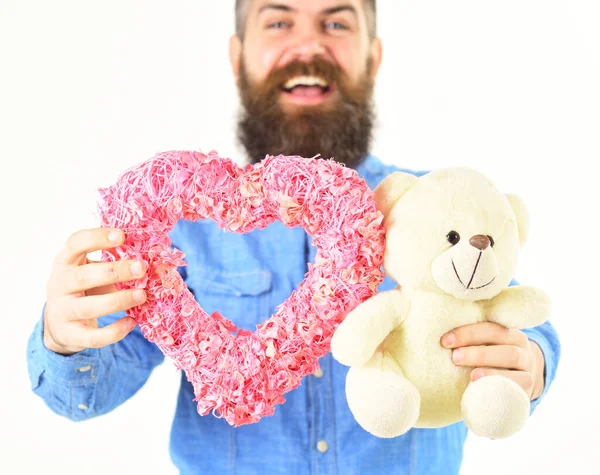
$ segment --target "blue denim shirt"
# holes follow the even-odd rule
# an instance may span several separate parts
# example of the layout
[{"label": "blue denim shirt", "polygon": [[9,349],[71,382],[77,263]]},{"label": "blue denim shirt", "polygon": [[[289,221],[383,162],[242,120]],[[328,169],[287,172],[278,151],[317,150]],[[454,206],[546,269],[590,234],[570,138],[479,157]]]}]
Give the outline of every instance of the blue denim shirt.
[{"label": "blue denim shirt", "polygon": [[[171,435],[170,451],[173,462],[183,474],[344,474],[440,474],[447,475],[458,474],[467,431],[463,422],[439,429],[414,429],[402,436],[391,439],[376,438],[363,430],[355,421],[345,400],[345,378],[348,368],[338,364],[329,354],[321,359],[319,371],[304,378],[300,387],[286,394],[286,402],[276,407],[275,415],[261,419],[258,423],[237,428],[230,427],[225,420],[209,415],[201,418],[196,411],[193,390],[183,374]],[[308,262],[314,262],[315,248],[302,228],[289,229],[280,223],[244,235],[223,232],[210,220],[194,222],[180,221],[170,233],[174,245],[185,252],[188,266],[179,269],[187,285],[201,305],[208,313],[218,310],[241,327],[253,330],[257,324],[270,316],[276,306],[283,302],[304,278]],[[28,362],[32,388],[55,413],[77,421],[99,416],[112,410],[134,395],[164,358],[156,346],[144,339],[137,328],[119,343],[100,349],[89,349],[71,356],[61,356],[46,349],[43,343],[43,323],[40,319],[28,344]],[[542,397],[532,403],[532,412],[545,394],[554,378],[560,354],[560,345],[553,327],[549,322],[526,332],[541,348],[546,359],[545,388]],[[388,174],[399,169],[384,164],[371,155],[356,169],[372,189]],[[99,324],[104,325],[125,315],[121,313],[102,318]],[[378,290],[385,291],[397,285],[387,277]]]}]

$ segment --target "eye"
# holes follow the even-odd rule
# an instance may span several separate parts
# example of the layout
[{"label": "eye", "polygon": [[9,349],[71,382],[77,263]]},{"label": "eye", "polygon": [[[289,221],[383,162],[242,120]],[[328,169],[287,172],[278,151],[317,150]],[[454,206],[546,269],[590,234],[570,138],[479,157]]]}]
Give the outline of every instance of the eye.
[{"label": "eye", "polygon": [[447,237],[448,242],[452,244],[452,245],[456,245],[460,240],[460,236],[456,231],[452,231],[448,233],[446,237]]},{"label": "eye", "polygon": [[488,235],[487,237],[489,238],[490,242],[490,246],[493,247],[494,247],[495,242],[493,238],[491,238],[493,237]]},{"label": "eye", "polygon": [[273,29],[282,29],[287,27],[288,25],[286,22],[282,21],[276,21],[278,22],[274,22],[268,25],[268,28]]},{"label": "eye", "polygon": [[349,29],[343,24],[335,21],[330,21],[325,23],[325,29],[341,30],[345,30]]}]

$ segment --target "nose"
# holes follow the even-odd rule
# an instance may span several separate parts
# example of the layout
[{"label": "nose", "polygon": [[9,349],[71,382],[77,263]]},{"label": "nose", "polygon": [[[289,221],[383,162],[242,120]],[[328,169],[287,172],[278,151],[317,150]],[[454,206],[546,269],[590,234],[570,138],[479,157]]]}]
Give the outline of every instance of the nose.
[{"label": "nose", "polygon": [[472,246],[482,251],[488,248],[490,244],[490,240],[489,240],[488,236],[482,235],[475,235],[471,237],[469,241]]},{"label": "nose", "polygon": [[300,39],[288,48],[282,58],[282,62],[286,64],[293,61],[311,62],[315,57],[326,57],[327,51],[325,47],[316,35],[306,35],[305,37]]}]

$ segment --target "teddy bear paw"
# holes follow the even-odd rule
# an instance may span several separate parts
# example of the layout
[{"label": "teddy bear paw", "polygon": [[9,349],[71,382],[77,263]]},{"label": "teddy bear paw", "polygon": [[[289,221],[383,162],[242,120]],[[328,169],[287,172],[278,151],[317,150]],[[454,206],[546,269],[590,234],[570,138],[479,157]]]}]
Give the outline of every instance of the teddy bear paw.
[{"label": "teddy bear paw", "polygon": [[385,438],[396,437],[405,433],[415,425],[420,413],[420,394],[413,384],[400,374],[390,371],[361,367],[352,367],[348,374],[346,382],[346,393],[349,407],[358,423],[368,432],[378,437]]},{"label": "teddy bear paw", "polygon": [[470,383],[462,397],[461,404],[462,416],[469,429],[478,436],[496,439],[508,437],[516,433],[523,427],[529,416],[530,408],[530,401],[524,390],[515,382],[503,376],[497,375],[490,375]]}]

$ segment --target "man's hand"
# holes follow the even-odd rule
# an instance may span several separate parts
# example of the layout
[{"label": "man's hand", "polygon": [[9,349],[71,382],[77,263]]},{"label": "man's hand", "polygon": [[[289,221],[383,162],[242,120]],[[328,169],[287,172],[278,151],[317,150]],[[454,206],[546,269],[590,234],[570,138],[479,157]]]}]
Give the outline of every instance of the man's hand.
[{"label": "man's hand", "polygon": [[457,366],[473,367],[471,374],[471,382],[488,375],[498,374],[503,375],[513,380],[523,388],[531,400],[538,398],[542,393],[544,386],[544,357],[538,345],[527,338],[526,334],[519,330],[506,328],[498,324],[489,322],[483,322],[457,328],[446,334],[441,338],[441,343],[444,347],[453,349],[452,354],[452,360]]},{"label": "man's hand", "polygon": [[50,278],[47,284],[47,295],[44,319],[44,344],[50,350],[63,355],[69,355],[86,349],[103,347],[123,339],[135,326],[135,321],[129,317],[125,317],[103,328],[98,328],[97,317],[128,309],[141,304],[147,299],[144,290],[134,289],[116,291],[114,283],[138,279],[145,274],[145,267],[140,261],[95,262],[88,259],[87,254],[94,251],[113,248],[122,244],[124,239],[123,231],[117,229],[99,228],[79,231],[69,238],[65,246],[56,257]]}]

